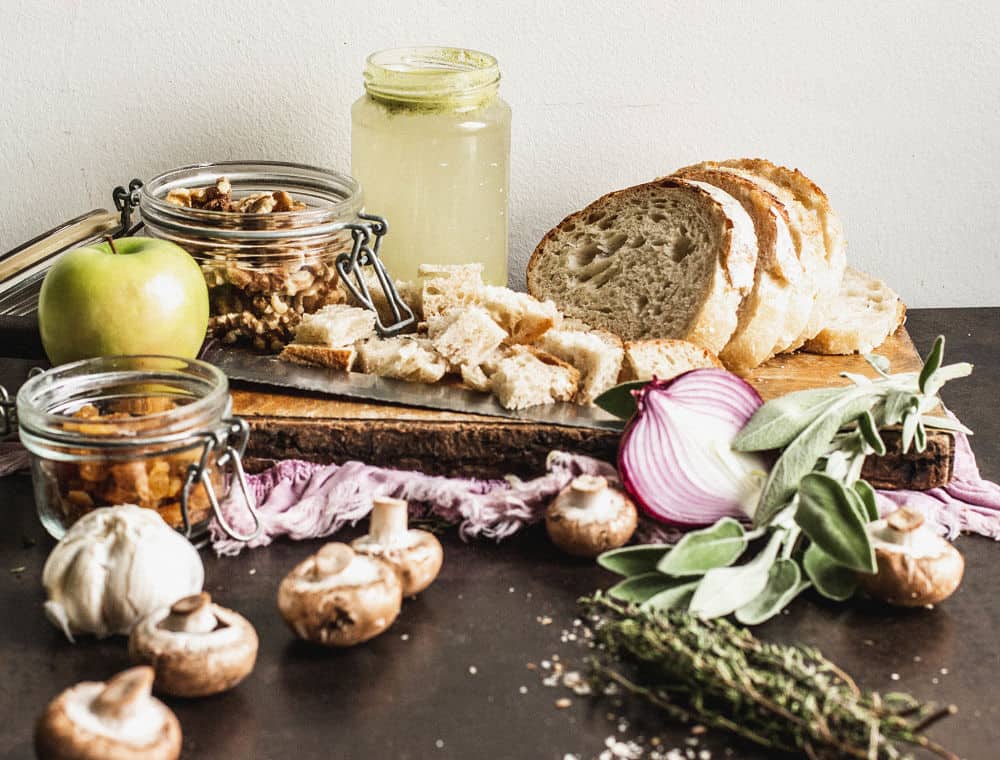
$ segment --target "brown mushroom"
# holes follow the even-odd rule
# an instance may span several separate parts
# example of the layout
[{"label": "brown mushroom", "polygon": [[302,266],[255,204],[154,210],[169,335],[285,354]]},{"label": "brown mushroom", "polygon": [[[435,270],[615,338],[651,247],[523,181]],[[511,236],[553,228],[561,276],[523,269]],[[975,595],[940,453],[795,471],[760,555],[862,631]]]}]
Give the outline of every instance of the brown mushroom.
[{"label": "brown mushroom", "polygon": [[156,673],[155,686],[158,692],[183,697],[201,697],[222,692],[234,687],[249,675],[255,664],[259,640],[253,625],[237,612],[212,603],[210,594],[203,592],[179,600],[170,607],[157,610],[143,618],[132,630],[129,641],[129,653],[134,662],[151,665]]},{"label": "brown mushroom", "polygon": [[604,552],[624,545],[634,535],[638,519],[637,511],[631,500],[623,493],[609,486],[605,477],[586,475],[580,475],[561,491],[546,510],[546,528],[552,542],[563,551],[574,556],[593,558]]},{"label": "brown mushroom", "polygon": [[352,548],[357,552],[381,558],[393,566],[399,575],[402,583],[404,595],[409,596],[423,591],[436,579],[443,562],[443,551],[440,543],[434,535],[426,531],[408,528],[408,506],[405,500],[380,497],[374,499],[368,534],[352,542]]},{"label": "brown mushroom", "polygon": [[398,616],[402,602],[402,588],[400,580],[393,567],[379,558],[357,553],[345,543],[330,543],[321,548],[318,553],[301,562],[284,578],[279,587],[277,601],[282,617],[296,635],[303,639],[331,647],[347,647],[369,640],[386,630]]},{"label": "brown mushroom", "polygon": [[176,716],[168,707],[151,695],[154,673],[151,667],[139,666],[119,673],[106,682],[81,682],[59,694],[49,705],[37,724],[35,731],[35,752],[39,760],[176,760],[181,753],[181,728]]},{"label": "brown mushroom", "polygon": [[858,573],[859,585],[871,596],[892,605],[914,607],[935,604],[949,597],[960,584],[964,571],[964,559],[955,547],[924,524],[924,518],[919,512],[903,507],[881,520],[870,522],[867,527],[876,556],[877,570],[875,574]]}]

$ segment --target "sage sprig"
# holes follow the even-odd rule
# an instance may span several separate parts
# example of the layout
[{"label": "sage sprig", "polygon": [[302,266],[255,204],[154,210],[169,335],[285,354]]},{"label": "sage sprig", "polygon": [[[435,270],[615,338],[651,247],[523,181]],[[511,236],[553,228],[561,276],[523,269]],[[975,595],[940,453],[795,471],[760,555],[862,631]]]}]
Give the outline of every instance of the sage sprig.
[{"label": "sage sprig", "polygon": [[[886,450],[880,430],[900,424],[903,450],[925,447],[927,426],[969,432],[957,420],[925,414],[939,404],[936,394],[947,380],[970,374],[971,364],[942,365],[944,338],[938,337],[920,373],[889,374],[889,361],[875,354],[865,357],[877,374],[874,378],[852,374],[849,386],[798,391],[762,405],[735,439],[733,447],[742,451],[782,450],[769,474],[754,517],[754,528],[747,531],[739,521],[727,516],[709,527],[687,533],[676,545],[627,547],[603,554],[598,563],[626,578],[608,591],[613,598],[660,612],[683,608],[705,619],[733,615],[747,626],[761,623],[776,615],[811,585],[823,596],[837,601],[849,599],[857,589],[856,574],[876,572],[875,558],[866,525],[879,517],[874,488],[859,477],[866,457]],[[622,410],[623,396],[612,396],[612,402]]]}]

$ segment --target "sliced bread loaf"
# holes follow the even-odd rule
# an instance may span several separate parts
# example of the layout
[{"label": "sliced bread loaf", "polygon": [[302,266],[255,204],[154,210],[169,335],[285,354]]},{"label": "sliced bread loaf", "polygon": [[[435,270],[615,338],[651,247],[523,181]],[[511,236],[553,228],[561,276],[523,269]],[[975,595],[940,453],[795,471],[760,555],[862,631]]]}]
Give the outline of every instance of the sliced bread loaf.
[{"label": "sliced bread loaf", "polygon": [[647,340],[626,342],[624,346],[625,360],[619,382],[638,380],[649,380],[655,377],[662,380],[669,379],[692,369],[707,368],[723,368],[719,358],[704,348],[684,340],[668,339]]},{"label": "sliced bread loaf", "polygon": [[786,323],[793,324],[795,336],[807,323],[812,301],[808,293],[802,298],[798,297],[802,272],[788,226],[787,212],[773,195],[751,180],[730,172],[706,169],[690,169],[679,174],[685,179],[701,181],[722,189],[739,201],[753,222],[758,244],[758,257],[753,287],[740,306],[736,331],[719,355],[726,368],[742,371],[757,366],[772,356],[786,329]]},{"label": "sliced bread loaf", "polygon": [[836,302],[846,266],[846,244],[841,221],[832,208],[824,192],[811,180],[798,170],[777,165],[765,159],[737,159],[721,162],[727,166],[747,170],[784,188],[793,194],[795,198],[814,218],[819,228],[823,243],[824,255],[822,273],[817,279],[818,288],[814,306],[807,324],[798,339],[800,344],[813,337],[823,328],[828,310]]},{"label": "sliced bread loaf", "polygon": [[896,331],[905,319],[905,307],[897,294],[885,283],[849,266],[845,272],[840,291],[836,299],[836,308],[828,311],[826,324],[818,334],[804,345],[804,351],[819,354],[841,354],[868,353],[883,343],[885,339]]},{"label": "sliced bread loaf", "polygon": [[529,262],[526,275],[529,292],[540,300],[552,299],[564,314],[629,339],[668,337],[688,339],[716,352],[721,351],[737,328],[737,309],[752,286],[758,247],[751,220],[737,201],[719,189],[669,177],[609,194],[563,220],[540,241]]}]

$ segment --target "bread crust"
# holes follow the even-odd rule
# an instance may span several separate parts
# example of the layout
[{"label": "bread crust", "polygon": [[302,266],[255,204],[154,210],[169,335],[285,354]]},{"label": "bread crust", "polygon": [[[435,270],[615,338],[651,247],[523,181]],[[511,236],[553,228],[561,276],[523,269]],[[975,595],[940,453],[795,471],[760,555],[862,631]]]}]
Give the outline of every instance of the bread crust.
[{"label": "bread crust", "polygon": [[829,355],[845,355],[870,352],[878,347],[905,322],[906,307],[896,293],[884,282],[848,266],[837,300],[837,309],[829,314],[826,326],[813,338],[804,344],[803,350],[810,353]]},{"label": "bread crust", "polygon": [[282,360],[309,366],[320,366],[343,371],[349,371],[353,368],[358,352],[352,347],[331,347],[323,345],[289,343],[283,350],[278,358]]}]

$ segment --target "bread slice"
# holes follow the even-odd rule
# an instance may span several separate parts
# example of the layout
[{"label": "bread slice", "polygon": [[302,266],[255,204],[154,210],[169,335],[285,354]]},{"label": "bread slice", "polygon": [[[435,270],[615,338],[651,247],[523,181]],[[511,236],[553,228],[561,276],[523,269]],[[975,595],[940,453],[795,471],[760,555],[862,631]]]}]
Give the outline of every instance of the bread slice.
[{"label": "bread slice", "polygon": [[358,350],[360,369],[364,373],[422,383],[433,383],[438,381],[444,376],[448,366],[446,360],[437,353],[426,338],[401,336],[390,338],[372,338],[360,344]]},{"label": "bread slice", "polygon": [[623,382],[635,380],[668,379],[693,369],[706,368],[722,368],[722,364],[718,357],[702,347],[686,341],[673,339],[656,339],[652,340],[630,341],[624,344],[625,360],[619,382]]},{"label": "bread slice", "polygon": [[720,190],[668,178],[610,193],[568,217],[543,237],[527,264],[528,291],[540,300],[551,299],[564,314],[629,339],[665,337],[689,339],[715,352],[722,350],[737,327],[737,308],[753,284],[757,245],[752,222],[738,202]]},{"label": "bread slice", "polygon": [[[727,368],[738,371],[755,367],[771,357],[785,329],[786,322],[795,322],[796,336],[807,321],[812,303],[810,298],[794,298],[802,271],[788,227],[787,212],[774,196],[753,181],[730,172],[705,169],[691,169],[678,174],[685,179],[704,182],[720,188],[736,199],[752,219],[758,243],[758,256],[753,287],[739,307],[737,328],[719,356]],[[790,316],[789,309],[797,310]]]},{"label": "bread slice", "polygon": [[435,350],[455,367],[463,365],[477,366],[508,337],[507,332],[496,323],[484,309],[478,306],[452,308],[446,315],[433,317],[429,320],[427,333]]},{"label": "bread slice", "polygon": [[596,397],[616,384],[622,365],[624,353],[620,340],[612,335],[613,343],[596,333],[574,330],[553,329],[545,333],[537,345],[542,350],[574,366],[581,373],[578,391],[574,400],[581,404],[591,404]]},{"label": "bread slice", "polygon": [[481,300],[483,285],[482,274],[483,266],[479,263],[464,265],[419,265],[418,276],[421,282],[421,291],[420,306],[423,320],[429,320],[433,317],[445,315],[450,309],[476,304]]},{"label": "bread slice", "polygon": [[901,326],[905,319],[905,306],[895,292],[886,283],[848,266],[836,302],[836,307],[828,312],[826,326],[802,347],[805,351],[818,354],[840,354],[869,353],[880,345]]},{"label": "bread slice", "polygon": [[301,344],[313,344],[331,347],[353,346],[356,342],[372,337],[375,333],[375,324],[376,314],[370,310],[345,304],[335,304],[326,306],[315,312],[304,315],[295,332],[295,342]]},{"label": "bread slice", "polygon": [[357,351],[353,346],[341,347],[336,347],[314,344],[291,343],[286,345],[278,357],[279,359],[305,365],[326,367],[337,370],[349,371],[353,368],[357,355]]},{"label": "bread slice", "polygon": [[552,301],[540,301],[527,293],[517,292],[501,286],[485,286],[482,291],[481,303],[495,321],[509,333],[511,343],[533,344],[550,329],[558,325],[562,321],[562,316]]},{"label": "bread slice", "polygon": [[846,266],[846,243],[841,221],[832,208],[825,193],[811,180],[798,170],[776,165],[764,159],[736,159],[723,162],[723,165],[744,169],[777,184],[792,193],[797,201],[814,217],[819,228],[823,243],[824,252],[822,274],[817,278],[818,286],[815,302],[808,322],[798,339],[800,344],[813,337],[823,328],[828,310],[837,307],[836,302]]},{"label": "bread slice", "polygon": [[772,352],[777,353],[793,350],[802,344],[799,337],[807,325],[813,310],[819,286],[819,278],[825,270],[825,249],[817,220],[796,198],[790,190],[749,170],[716,162],[705,162],[680,170],[679,174],[683,175],[693,170],[711,170],[736,176],[752,182],[775,197],[787,215],[788,228],[801,269],[798,287],[792,297],[801,300],[797,307],[786,309],[786,323]]},{"label": "bread slice", "polygon": [[491,382],[492,389],[498,400],[505,408],[516,410],[549,403],[572,400],[577,391],[580,373],[574,367],[551,355],[528,346],[516,346],[510,356],[499,361]]}]

